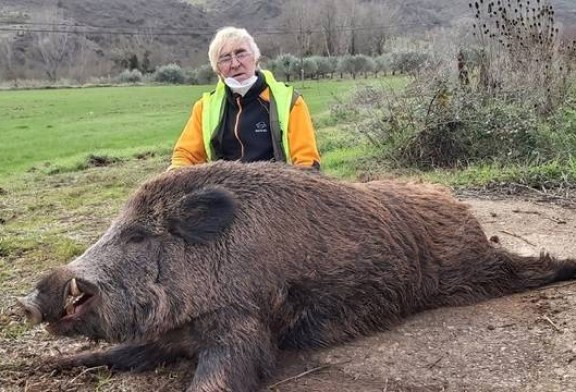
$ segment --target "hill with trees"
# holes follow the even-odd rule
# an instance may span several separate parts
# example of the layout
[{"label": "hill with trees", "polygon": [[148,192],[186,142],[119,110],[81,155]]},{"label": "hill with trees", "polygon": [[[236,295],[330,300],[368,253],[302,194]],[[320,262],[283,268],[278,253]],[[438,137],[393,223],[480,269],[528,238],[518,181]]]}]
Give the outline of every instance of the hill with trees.
[{"label": "hill with trees", "polygon": [[[244,26],[256,36],[263,53],[272,58],[280,54],[336,56],[363,54],[374,56],[380,55],[389,48],[392,42],[428,39],[432,32],[470,23],[472,14],[468,0],[307,0],[288,2],[277,0],[98,0],[0,0],[0,80],[31,79],[57,80],[65,77],[83,82],[90,77],[117,74],[124,69],[138,69],[144,73],[151,72],[159,66],[174,63],[187,67],[196,67],[207,63],[207,46],[216,29],[225,25]],[[576,30],[576,7],[571,0],[551,0],[557,15],[557,19],[571,35]],[[526,0],[509,0],[521,6]]]}]

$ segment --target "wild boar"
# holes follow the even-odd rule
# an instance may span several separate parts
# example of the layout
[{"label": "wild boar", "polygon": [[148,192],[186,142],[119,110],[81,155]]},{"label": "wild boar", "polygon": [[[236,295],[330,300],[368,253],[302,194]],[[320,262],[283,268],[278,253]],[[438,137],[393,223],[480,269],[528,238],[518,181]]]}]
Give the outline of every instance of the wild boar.
[{"label": "wild boar", "polygon": [[196,358],[197,366],[189,392],[254,391],[272,373],[279,350],[313,348],[348,341],[358,336],[388,329],[409,314],[435,307],[470,304],[485,299],[519,292],[575,276],[575,260],[556,260],[548,256],[522,257],[491,245],[467,206],[439,187],[422,184],[406,184],[390,181],[353,184],[274,163],[245,164],[218,162],[165,173],[143,184],[131,197],[104,235],[81,256],[44,277],[33,292],[19,301],[32,323],[46,322],[49,332],[59,335],[79,335],[120,343],[107,351],[83,353],[56,360],[59,367],[105,365],[118,370],[145,370],[186,358]]}]

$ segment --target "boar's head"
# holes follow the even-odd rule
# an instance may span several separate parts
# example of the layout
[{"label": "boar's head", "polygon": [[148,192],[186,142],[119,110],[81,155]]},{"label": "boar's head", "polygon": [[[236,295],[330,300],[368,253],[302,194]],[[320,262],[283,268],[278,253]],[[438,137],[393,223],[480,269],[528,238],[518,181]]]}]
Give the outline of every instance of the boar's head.
[{"label": "boar's head", "polygon": [[197,176],[174,173],[166,173],[142,186],[126,204],[119,215],[99,240],[69,264],[50,273],[39,282],[33,292],[19,300],[21,308],[33,324],[46,322],[49,332],[59,335],[82,335],[114,342],[152,338],[177,327],[217,305],[211,298],[217,297],[215,271],[216,259],[224,247],[218,246],[225,238],[235,216],[237,207],[235,195],[222,186],[209,184]]}]

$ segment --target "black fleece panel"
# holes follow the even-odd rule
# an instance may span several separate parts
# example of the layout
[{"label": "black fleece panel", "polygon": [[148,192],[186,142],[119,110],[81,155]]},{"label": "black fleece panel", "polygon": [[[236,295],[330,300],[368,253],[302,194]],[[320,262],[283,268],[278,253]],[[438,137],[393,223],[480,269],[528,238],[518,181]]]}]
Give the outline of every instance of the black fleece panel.
[{"label": "black fleece panel", "polygon": [[265,161],[273,160],[274,155],[270,129],[269,102],[260,97],[261,92],[267,88],[262,75],[258,73],[258,80],[243,97],[233,93],[227,86],[226,105],[223,121],[219,129],[219,134],[213,144],[216,150],[219,159],[230,160],[238,160],[242,162]]}]

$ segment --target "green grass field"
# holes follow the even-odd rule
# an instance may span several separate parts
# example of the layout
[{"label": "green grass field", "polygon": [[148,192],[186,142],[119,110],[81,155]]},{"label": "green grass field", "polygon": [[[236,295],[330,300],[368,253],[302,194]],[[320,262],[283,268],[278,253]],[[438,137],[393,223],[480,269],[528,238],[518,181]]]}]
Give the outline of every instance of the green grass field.
[{"label": "green grass field", "polygon": [[[73,167],[79,165],[91,154],[118,157],[124,157],[144,152],[169,152],[185,124],[193,104],[204,91],[210,90],[214,86],[136,86],[129,87],[82,88],[74,89],[9,91],[0,91],[0,180],[28,170],[57,171],[59,167]],[[383,81],[361,79],[357,81],[348,80],[296,82],[295,86],[304,96],[315,120],[321,118],[335,99],[340,99],[355,88],[356,84],[379,83]]]}]

